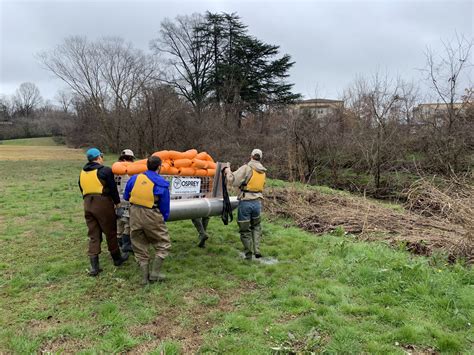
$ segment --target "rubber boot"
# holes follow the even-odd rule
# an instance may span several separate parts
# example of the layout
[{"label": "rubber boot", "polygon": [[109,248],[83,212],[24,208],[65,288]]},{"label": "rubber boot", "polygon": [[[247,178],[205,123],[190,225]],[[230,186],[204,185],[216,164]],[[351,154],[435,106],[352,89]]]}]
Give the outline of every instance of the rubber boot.
[{"label": "rubber boot", "polygon": [[112,259],[115,266],[121,266],[128,258],[128,254],[124,255],[121,254],[120,250],[119,250],[112,254],[111,255]]},{"label": "rubber boot", "polygon": [[103,269],[100,269],[99,261],[99,257],[98,255],[96,256],[91,256],[90,259],[91,268],[88,274],[93,277],[97,276],[102,270]]},{"label": "rubber boot", "polygon": [[192,222],[199,234],[199,242],[198,247],[203,248],[205,247],[205,243],[208,238],[208,236],[206,232],[207,225],[209,220],[209,218],[198,218],[196,219],[192,219]]},{"label": "rubber boot", "polygon": [[149,264],[147,263],[143,263],[145,264],[141,264],[140,266],[142,273],[143,278],[142,279],[141,283],[143,286],[147,286],[145,285],[149,284]]},{"label": "rubber boot", "polygon": [[262,218],[259,217],[251,219],[250,223],[251,225],[250,230],[251,228],[252,237],[253,251],[256,258],[260,258],[263,256],[260,252],[261,227],[261,219]]},{"label": "rubber boot", "polygon": [[252,234],[250,228],[250,221],[238,221],[240,237],[242,243],[244,248],[245,259],[250,260],[252,259]]},{"label": "rubber boot", "polygon": [[153,261],[151,269],[149,276],[149,279],[150,283],[154,283],[159,281],[163,281],[165,280],[165,276],[161,274],[160,273],[160,272],[164,259],[161,258],[157,256],[156,255]]},{"label": "rubber boot", "polygon": [[122,252],[125,253],[133,253],[132,245],[131,241],[130,236],[126,234],[122,234],[122,238],[121,236],[123,246],[122,247]]}]

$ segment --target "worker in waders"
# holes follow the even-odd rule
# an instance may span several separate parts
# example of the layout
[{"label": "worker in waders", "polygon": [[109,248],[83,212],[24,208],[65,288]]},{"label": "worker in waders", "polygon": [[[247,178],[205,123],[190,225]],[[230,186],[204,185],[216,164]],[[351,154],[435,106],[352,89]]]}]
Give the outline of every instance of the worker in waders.
[{"label": "worker in waders", "polygon": [[207,228],[210,218],[208,217],[201,217],[203,218],[198,218],[192,219],[192,222],[198,233],[199,243],[198,242],[198,247],[203,248],[205,247],[205,243],[209,238],[209,236],[207,232]]},{"label": "worker in waders", "polygon": [[263,257],[260,251],[261,227],[261,202],[263,199],[263,192],[266,176],[266,168],[261,164],[262,152],[260,149],[254,149],[251,153],[251,158],[249,162],[232,173],[229,168],[225,168],[226,179],[235,187],[239,187],[240,191],[238,198],[239,202],[238,209],[238,221],[240,236],[244,249],[245,259],[252,260],[252,253],[257,258]]},{"label": "worker in waders", "polygon": [[119,204],[120,200],[113,174],[111,168],[107,167],[103,165],[103,154],[96,148],[91,148],[86,153],[88,162],[83,168],[80,174],[79,181],[79,186],[83,195],[85,218],[88,229],[89,245],[88,254],[90,258],[91,268],[89,272],[89,276],[97,276],[101,270],[99,264],[99,255],[101,251],[102,232],[106,235],[107,245],[115,266],[120,266],[128,257],[122,257],[117,240],[115,205]]},{"label": "worker in waders", "polygon": [[[171,245],[167,228],[165,222],[168,218],[170,210],[170,204],[169,183],[159,175],[162,160],[158,157],[152,156],[147,159],[147,171],[131,177],[126,186],[124,195],[124,199],[131,202],[130,211],[130,226],[132,246],[136,258],[140,266],[143,278],[141,283],[144,285],[165,279],[160,273],[161,267]],[[150,246],[155,249],[155,257],[153,261],[150,260],[149,251]]]},{"label": "worker in waders", "polygon": [[[123,194],[125,190],[126,185],[131,176],[126,174],[124,175],[115,175],[115,180],[119,194],[121,198],[119,206],[117,209],[117,236],[120,248],[125,255],[128,255],[129,253],[133,253],[130,236],[129,216],[129,212],[130,202],[123,200]],[[133,151],[129,149],[124,149],[118,159],[119,162],[133,162],[135,158]]]}]

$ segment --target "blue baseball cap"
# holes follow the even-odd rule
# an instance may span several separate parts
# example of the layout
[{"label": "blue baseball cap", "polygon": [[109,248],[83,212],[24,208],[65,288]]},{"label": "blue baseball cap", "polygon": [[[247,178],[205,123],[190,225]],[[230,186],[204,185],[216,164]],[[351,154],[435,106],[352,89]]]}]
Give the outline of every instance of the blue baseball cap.
[{"label": "blue baseball cap", "polygon": [[90,161],[102,155],[101,151],[99,149],[95,148],[91,148],[87,150],[86,155],[88,160]]}]

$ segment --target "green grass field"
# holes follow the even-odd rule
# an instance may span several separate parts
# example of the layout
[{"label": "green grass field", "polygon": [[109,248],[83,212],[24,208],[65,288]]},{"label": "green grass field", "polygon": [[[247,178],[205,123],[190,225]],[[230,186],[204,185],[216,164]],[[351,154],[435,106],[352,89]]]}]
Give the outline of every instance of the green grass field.
[{"label": "green grass field", "polygon": [[52,161],[0,161],[0,247],[2,251],[0,262],[0,353],[68,352],[99,353],[134,351],[170,354],[185,353],[225,353],[258,354],[327,352],[332,353],[399,353],[414,352],[473,353],[474,271],[461,265],[446,266],[442,258],[413,257],[405,251],[392,249],[381,243],[366,243],[353,240],[350,236],[334,235],[314,236],[291,226],[291,220],[264,224],[263,253],[280,261],[272,265],[244,261],[239,254],[241,247],[235,222],[225,227],[218,218],[212,218],[209,229],[211,236],[206,249],[197,249],[197,235],[190,221],[168,223],[172,242],[172,253],[163,266],[168,279],[165,283],[141,288],[139,269],[132,259],[118,269],[112,264],[104,241],[101,260],[104,271],[98,278],[88,278],[87,237],[77,179],[82,160]]}]

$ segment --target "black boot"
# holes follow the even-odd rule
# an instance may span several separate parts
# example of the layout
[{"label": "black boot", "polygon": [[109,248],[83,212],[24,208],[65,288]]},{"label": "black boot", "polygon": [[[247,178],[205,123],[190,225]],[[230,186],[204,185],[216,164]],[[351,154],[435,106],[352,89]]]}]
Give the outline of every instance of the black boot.
[{"label": "black boot", "polygon": [[205,242],[210,238],[206,235],[200,235],[200,241],[198,245],[198,247],[203,248],[205,247]]},{"label": "black boot", "polygon": [[122,252],[127,253],[133,253],[133,251],[130,236],[126,234],[122,234],[121,241],[122,239]]},{"label": "black boot", "polygon": [[128,254],[124,255],[121,254],[120,250],[119,250],[112,254],[111,254],[113,261],[113,262],[115,266],[119,266],[123,264],[128,258]]},{"label": "black boot", "polygon": [[92,276],[94,277],[98,275],[102,270],[99,265],[99,257],[98,255],[96,256],[91,256],[90,259],[91,268],[88,274],[90,275],[88,276]]}]

